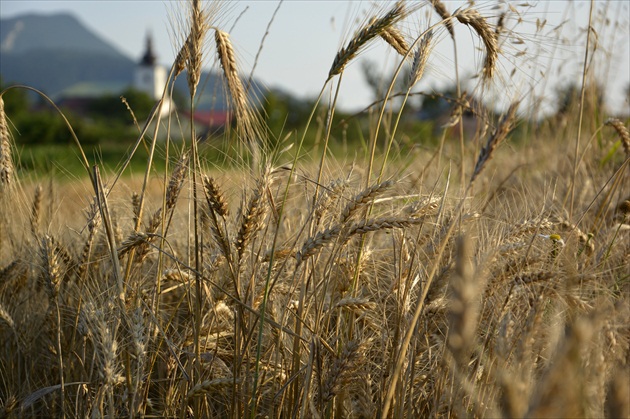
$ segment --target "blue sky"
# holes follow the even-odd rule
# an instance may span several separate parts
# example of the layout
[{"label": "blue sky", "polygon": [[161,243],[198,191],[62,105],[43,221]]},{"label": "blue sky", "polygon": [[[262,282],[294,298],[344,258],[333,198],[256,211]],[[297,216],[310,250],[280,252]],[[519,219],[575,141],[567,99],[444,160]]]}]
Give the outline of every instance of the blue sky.
[{"label": "blue sky", "polygon": [[[496,88],[483,93],[499,104],[536,93],[550,102],[553,90],[560,83],[580,81],[589,6],[589,2],[546,1],[532,2],[519,1],[510,3],[516,12],[509,13],[506,27],[513,31],[514,37],[501,47],[507,56],[520,56],[500,61]],[[284,0],[270,28],[254,73],[266,86],[283,88],[303,97],[316,95],[322,87],[336,52],[365,18],[375,13],[375,7],[385,7],[381,2],[355,1],[312,1]],[[116,1],[80,0],[68,1],[46,0],[35,1],[17,0],[1,0],[0,15],[4,18],[31,12],[43,13],[72,12],[89,28],[132,58],[140,59],[147,31],[151,31],[160,62],[170,64],[177,48],[175,44],[182,32],[177,26],[185,14],[183,1]],[[629,33],[630,7],[626,1],[596,1],[594,26],[600,43],[593,69],[601,81],[605,80],[610,105],[618,109],[629,109],[622,93],[630,83]],[[278,6],[278,1],[226,1],[215,25],[230,33],[244,74],[249,74],[268,24]],[[400,58],[381,42],[376,42],[349,67],[343,77],[340,104],[347,109],[357,109],[368,105],[372,98],[361,73],[361,61],[371,60],[379,71],[389,72]],[[438,42],[430,59],[425,78],[417,88],[425,91],[452,83],[454,79],[453,45],[445,30],[438,30],[435,37]],[[470,75],[479,69],[483,61],[483,54],[475,37],[467,27],[456,24],[460,74]],[[411,19],[402,25],[403,29],[415,34],[438,20],[430,7],[425,6],[415,12]],[[494,25],[502,10],[509,11],[508,5],[493,2],[477,2],[477,9]],[[451,12],[469,2],[462,1],[444,1]],[[209,41],[207,68],[214,66],[214,52]],[[552,28],[562,22],[566,24],[552,32]],[[545,26],[537,32],[537,26],[546,21]],[[604,24],[606,16],[609,21],[608,27]]]}]

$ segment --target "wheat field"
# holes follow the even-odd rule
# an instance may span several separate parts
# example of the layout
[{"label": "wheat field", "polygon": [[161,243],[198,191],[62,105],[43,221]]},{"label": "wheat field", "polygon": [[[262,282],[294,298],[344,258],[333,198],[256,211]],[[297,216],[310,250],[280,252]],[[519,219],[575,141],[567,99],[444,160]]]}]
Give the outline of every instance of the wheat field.
[{"label": "wheat field", "polygon": [[[474,6],[453,10],[438,0],[419,5],[398,2],[364,20],[336,53],[307,125],[318,126],[318,150],[306,150],[305,132],[296,132],[277,143],[244,85],[229,33],[215,26],[221,7],[194,1],[187,3],[185,31],[169,78],[187,77],[191,104],[199,91],[202,62],[214,59],[225,80],[236,120],[223,144],[241,156],[234,166],[222,168],[205,161],[196,141],[183,141],[174,155],[156,141],[163,124],[145,125],[135,147],[146,137],[150,155],[143,176],[123,176],[127,161],[123,159],[117,173],[104,173],[83,154],[79,137],[73,146],[86,168],[84,180],[36,182],[21,178],[12,154],[16,139],[0,96],[0,417],[258,417],[281,418],[552,417],[630,417],[630,139],[626,121],[593,103],[585,65],[579,101],[560,118],[528,123],[521,96],[497,116],[478,108],[459,87],[451,120],[440,131],[437,143],[404,151],[398,122],[413,88],[423,76],[436,42],[456,42],[454,27],[468,27],[482,50],[476,94],[483,95],[485,85],[502,83],[500,60],[517,29],[503,27],[504,17],[490,19]],[[369,125],[364,155],[347,157],[331,153],[336,95],[345,68],[374,42],[387,43],[399,56],[400,66],[384,96],[365,113]],[[440,20],[410,34],[401,21],[428,11]],[[465,112],[477,113],[479,123],[473,138],[465,139],[459,122]],[[164,173],[152,170],[153,157],[161,151],[169,165]],[[198,139],[193,127],[187,138]],[[333,96],[323,99],[331,85]]]}]

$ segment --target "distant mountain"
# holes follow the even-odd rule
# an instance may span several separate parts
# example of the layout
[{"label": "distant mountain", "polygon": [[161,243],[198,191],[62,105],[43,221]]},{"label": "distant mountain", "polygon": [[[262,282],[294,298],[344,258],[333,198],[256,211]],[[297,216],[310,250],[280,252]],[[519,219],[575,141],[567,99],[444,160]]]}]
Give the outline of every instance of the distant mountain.
[{"label": "distant mountain", "polygon": [[[69,14],[40,15],[34,14],[27,14],[8,19],[0,19],[0,74],[3,84],[23,84],[40,89],[54,99],[62,93],[81,91],[76,86],[90,87],[94,90],[106,90],[112,86],[132,86],[137,62],[120,52],[115,47],[103,40],[84,26],[78,19]],[[227,100],[220,75],[206,71],[201,77],[200,88],[204,88],[197,109],[202,110],[227,108]],[[176,80],[176,89],[187,96],[186,74],[184,73]],[[254,80],[252,91],[259,95],[262,90],[260,84]]]},{"label": "distant mountain", "polygon": [[82,25],[76,18],[69,14],[43,15],[28,14],[8,19],[0,19],[0,74],[4,83],[19,83],[38,88],[53,96],[65,89],[79,82],[107,82],[132,83],[135,62],[98,37]]},{"label": "distant mountain", "polygon": [[108,55],[119,58],[121,54],[112,46],[88,30],[73,16],[68,14],[41,15],[37,14],[28,14],[20,16],[1,20],[0,31],[0,53],[18,54],[41,50],[61,50]]}]

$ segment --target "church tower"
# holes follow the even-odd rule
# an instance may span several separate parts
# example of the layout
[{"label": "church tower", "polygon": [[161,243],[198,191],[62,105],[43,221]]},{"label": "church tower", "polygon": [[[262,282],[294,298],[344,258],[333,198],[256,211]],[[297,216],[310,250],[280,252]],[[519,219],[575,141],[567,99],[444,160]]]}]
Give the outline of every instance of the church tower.
[{"label": "church tower", "polygon": [[137,90],[147,93],[152,99],[157,100],[162,96],[163,90],[166,84],[166,69],[157,63],[157,59],[153,51],[152,39],[151,35],[147,32],[146,45],[146,49],[144,54],[135,71],[134,86]]}]

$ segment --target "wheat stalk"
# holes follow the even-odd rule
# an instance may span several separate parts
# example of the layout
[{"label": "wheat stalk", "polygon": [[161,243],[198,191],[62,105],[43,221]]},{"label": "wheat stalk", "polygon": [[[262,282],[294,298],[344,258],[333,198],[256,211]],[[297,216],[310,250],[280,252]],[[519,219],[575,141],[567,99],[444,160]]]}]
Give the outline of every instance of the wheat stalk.
[{"label": "wheat stalk", "polygon": [[334,205],[338,200],[339,197],[348,184],[347,180],[339,179],[329,182],[328,187],[324,188],[323,192],[318,198],[317,202],[314,207],[314,218],[318,224],[322,218]]},{"label": "wheat stalk", "polygon": [[429,215],[434,215],[437,209],[438,209],[443,198],[439,196],[432,196],[412,203],[404,207],[401,211],[405,214],[410,218],[416,218]]},{"label": "wheat stalk", "polygon": [[[118,257],[120,258],[135,248],[142,245],[144,247],[148,248],[147,244],[149,243],[150,238],[155,236],[153,234],[149,235],[145,233],[139,232],[132,232],[120,245],[118,249]],[[146,253],[146,250],[141,251],[143,257]]]},{"label": "wheat stalk", "polygon": [[50,298],[54,301],[57,318],[56,330],[57,346],[56,348],[59,366],[61,417],[65,415],[64,364],[63,359],[61,336],[61,330],[62,326],[61,319],[61,313],[59,303],[59,294],[63,278],[65,273],[62,269],[62,261],[66,262],[66,268],[69,264],[69,257],[51,236],[46,235],[41,239],[40,250],[40,254],[42,259],[44,271],[43,270],[45,284]]},{"label": "wheat stalk", "polygon": [[[118,318],[113,311],[114,306],[106,303],[102,305],[98,305],[93,301],[89,300],[85,302],[83,313],[86,325],[94,347],[96,364],[99,368],[99,374],[103,384],[101,397],[107,397],[110,413],[115,412],[114,395],[114,387],[124,381],[121,373],[118,343],[116,339],[116,327],[112,327],[108,321]],[[101,406],[95,406],[95,409],[99,409],[100,417],[105,416]]]},{"label": "wheat stalk", "polygon": [[578,417],[585,416],[585,405],[580,402],[584,391],[582,387],[572,383],[582,378],[582,372],[580,352],[590,346],[592,337],[595,332],[594,322],[589,319],[579,318],[572,323],[568,325],[566,335],[560,345],[537,384],[536,393],[531,397],[528,409],[524,417]]},{"label": "wheat stalk", "polygon": [[135,367],[135,373],[132,377],[132,381],[133,393],[131,399],[132,410],[137,412],[140,407],[137,403],[142,403],[138,396],[139,388],[142,383],[144,369],[147,358],[147,353],[148,335],[142,308],[139,306],[132,311],[130,320],[129,331],[131,342],[130,352],[133,356]]}]

